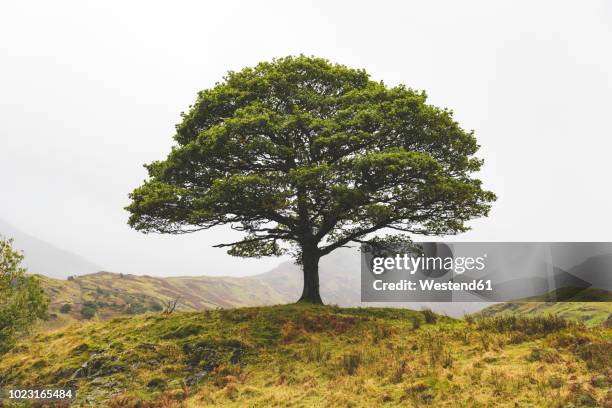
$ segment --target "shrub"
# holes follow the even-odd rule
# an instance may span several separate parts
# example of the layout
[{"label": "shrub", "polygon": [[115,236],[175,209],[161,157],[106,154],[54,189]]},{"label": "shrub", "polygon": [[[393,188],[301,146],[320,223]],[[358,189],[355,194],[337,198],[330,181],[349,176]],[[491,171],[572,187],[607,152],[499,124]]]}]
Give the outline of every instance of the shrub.
[{"label": "shrub", "polygon": [[480,335],[480,340],[483,350],[488,351],[490,347],[492,340],[489,334],[487,333],[482,333],[481,337]]},{"label": "shrub", "polygon": [[423,315],[426,323],[429,324],[435,324],[437,320],[437,315],[429,308],[424,308],[421,312]]},{"label": "shrub", "polygon": [[96,313],[96,307],[89,304],[84,304],[82,308],[81,309],[81,314],[83,318],[88,320],[94,317]]},{"label": "shrub", "polygon": [[542,361],[548,363],[556,363],[561,360],[556,350],[552,349],[537,348],[533,348],[530,354],[527,358],[527,360],[532,362],[537,361]]},{"label": "shrub", "polygon": [[150,307],[152,311],[157,312],[159,312],[163,310],[163,306],[160,304],[156,302],[153,302]]},{"label": "shrub", "polygon": [[394,384],[400,383],[402,381],[404,373],[405,373],[407,365],[407,361],[406,359],[402,359],[402,360],[396,363],[390,379],[390,382]]},{"label": "shrub", "polygon": [[548,383],[550,387],[556,389],[561,388],[564,384],[564,382],[562,378],[558,376],[554,375],[555,376],[551,376],[548,380]]},{"label": "shrub", "polygon": [[597,400],[594,395],[592,395],[591,391],[584,389],[579,383],[573,383],[575,384],[570,384],[569,391],[563,402],[564,407],[576,406],[583,407],[595,407],[599,406]]},{"label": "shrub", "polygon": [[442,337],[440,333],[425,332],[425,342],[430,364],[432,368],[436,366],[440,363],[443,356],[444,351],[444,346]]},{"label": "shrub", "polygon": [[71,304],[65,303],[67,304],[63,304],[60,308],[59,311],[64,314],[69,313],[72,309],[72,308]]},{"label": "shrub", "polygon": [[280,331],[282,340],[287,343],[295,339],[300,335],[301,331],[292,320],[289,320],[283,324]]},{"label": "shrub", "polygon": [[373,328],[371,330],[373,343],[376,344],[380,342],[382,340],[389,337],[393,332],[392,328],[384,324],[375,324]]},{"label": "shrub", "polygon": [[133,301],[127,305],[126,312],[128,314],[134,315],[137,314],[141,314],[146,312],[146,308],[145,307],[142,303],[137,301]]},{"label": "shrub", "polygon": [[328,351],[327,353],[323,351],[320,340],[315,338],[311,342],[305,349],[304,353],[306,361],[311,362],[320,362],[330,357],[330,353]]},{"label": "shrub", "polygon": [[596,375],[591,378],[590,383],[593,387],[602,388],[603,388],[607,387],[610,381],[608,379],[605,375]]},{"label": "shrub", "polygon": [[450,351],[446,350],[447,351],[444,351],[441,357],[441,364],[443,368],[452,368],[454,360]]},{"label": "shrub", "polygon": [[348,375],[353,375],[362,362],[362,353],[357,351],[349,352],[342,355],[341,363],[342,367]]},{"label": "shrub", "polygon": [[554,347],[567,349],[580,358],[585,361],[589,369],[601,370],[612,366],[612,341],[608,339],[599,339],[577,330],[556,334],[549,342]]},{"label": "shrub", "polygon": [[612,366],[612,342],[604,340],[593,340],[593,341],[580,345],[576,349],[576,353],[580,358],[586,362],[588,368],[599,370],[608,368]]},{"label": "shrub", "polygon": [[561,318],[556,315],[536,316],[529,316],[504,315],[488,318],[478,319],[477,328],[482,331],[501,332],[517,331],[529,335],[543,335],[578,326],[577,323]]},{"label": "shrub", "polygon": [[44,293],[39,281],[36,277],[26,274],[26,269],[21,266],[24,256],[19,252],[12,249],[12,240],[4,240],[0,235],[0,355],[13,347],[18,334],[28,330],[36,320],[45,318],[47,314],[48,300]]}]

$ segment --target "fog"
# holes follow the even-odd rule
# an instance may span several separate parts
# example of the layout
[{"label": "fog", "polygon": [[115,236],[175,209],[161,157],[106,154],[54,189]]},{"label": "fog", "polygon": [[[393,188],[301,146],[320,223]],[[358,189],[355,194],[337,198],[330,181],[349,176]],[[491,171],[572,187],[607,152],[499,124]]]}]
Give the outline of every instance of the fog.
[{"label": "fog", "polygon": [[246,260],[232,257],[210,245],[237,239],[238,235],[225,227],[183,236],[144,235],[127,227],[127,194],[147,176],[141,164],[164,158],[171,148],[174,126],[200,90],[213,86],[226,72],[272,58],[301,53],[325,57],[335,62],[366,69],[374,79],[426,90],[433,104],[451,108],[464,128],[476,131],[485,165],[480,177],[499,198],[488,218],[472,222],[473,230],[455,239],[487,241],[612,241],[611,139],[612,52],[612,3],[603,1],[561,2],[392,1],[218,2],[20,1],[0,4],[0,217],[23,231],[80,255],[110,271],[156,275],[244,275],[271,269],[280,259]]}]

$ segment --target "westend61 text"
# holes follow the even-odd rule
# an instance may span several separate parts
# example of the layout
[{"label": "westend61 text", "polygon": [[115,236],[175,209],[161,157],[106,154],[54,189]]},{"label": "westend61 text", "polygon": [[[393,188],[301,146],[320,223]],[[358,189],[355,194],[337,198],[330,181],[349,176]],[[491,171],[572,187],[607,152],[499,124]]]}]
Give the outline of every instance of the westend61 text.
[{"label": "westend61 text", "polygon": [[483,280],[481,279],[468,282],[436,282],[433,280],[419,280],[417,286],[417,282],[406,280],[401,280],[397,282],[384,282],[381,280],[375,280],[373,283],[373,288],[378,291],[413,291],[417,290],[428,291],[493,291],[491,280]]}]

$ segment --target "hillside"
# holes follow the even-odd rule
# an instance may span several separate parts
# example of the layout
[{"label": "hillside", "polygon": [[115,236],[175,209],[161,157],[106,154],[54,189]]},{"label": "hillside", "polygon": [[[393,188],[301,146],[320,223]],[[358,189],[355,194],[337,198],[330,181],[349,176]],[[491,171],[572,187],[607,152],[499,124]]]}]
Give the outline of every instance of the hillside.
[{"label": "hillside", "polygon": [[199,313],[181,312],[166,316],[154,314],[81,324],[51,333],[41,333],[23,341],[0,360],[0,386],[43,384],[78,388],[77,403],[89,406],[122,407],[213,407],[218,406],[285,407],[318,406],[322,407],[423,406],[449,407],[522,406],[554,407],[611,406],[612,397],[608,392],[612,359],[612,330],[601,327],[587,328],[551,317],[530,319],[500,318],[466,322],[408,310],[388,309],[351,309],[292,305],[210,311]]},{"label": "hillside", "polygon": [[[95,320],[106,319],[123,314],[140,314],[149,311],[160,311],[168,301],[179,299],[177,309],[183,311],[292,303],[299,298],[302,288],[302,273],[298,265],[288,260],[268,272],[252,276],[240,277],[201,276],[197,277],[158,277],[102,272],[72,277],[68,280],[39,276],[51,301],[50,312],[52,318],[47,325],[54,329],[76,320],[83,320],[83,306],[87,305],[90,313],[95,308],[94,314],[89,318]],[[360,286],[359,253],[354,249],[342,248],[323,258],[320,265],[321,294],[325,303],[344,307],[367,306],[381,306],[404,307],[415,309],[430,307],[435,311],[457,317],[482,309],[487,304],[477,303],[426,303],[365,304],[360,302]],[[59,309],[66,304],[70,305],[70,311],[63,313]]]},{"label": "hillside", "polygon": [[575,290],[571,288],[566,288],[561,290],[554,291],[542,296],[522,299],[514,302],[501,303],[490,306],[480,311],[478,315],[486,317],[505,315],[528,316],[543,316],[549,314],[554,314],[562,318],[580,321],[587,325],[597,325],[607,320],[612,314],[612,292],[597,289]]},{"label": "hillside", "polygon": [[[106,272],[101,272],[71,277],[67,280],[51,278],[39,275],[44,288],[51,301],[50,310],[51,319],[46,326],[56,328],[77,320],[104,320],[123,314],[140,314],[150,311],[161,311],[169,301],[179,299],[177,310],[185,311],[292,303],[300,297],[302,286],[302,277],[300,267],[290,261],[282,263],[271,271],[258,275],[242,277],[199,276],[195,277],[161,277],[143,276]],[[336,304],[344,306],[354,306],[359,304],[360,276],[354,265],[359,262],[358,255],[343,250],[324,258],[321,263],[321,290],[324,301],[329,304]],[[68,304],[71,310],[62,312],[61,307]],[[84,313],[84,306],[89,310]]]},{"label": "hillside", "polygon": [[[39,276],[45,290],[51,301],[49,327],[56,328],[77,320],[104,320],[123,314],[137,315],[150,311],[159,312],[171,301],[178,299],[177,310],[186,311],[221,308],[229,308],[289,303],[295,302],[300,296],[302,284],[301,272],[298,266],[289,261],[269,272],[253,276],[243,277],[156,277],[102,272],[72,277],[67,280],[55,279],[43,276]],[[322,296],[328,303],[347,305],[358,303],[359,275],[342,267],[342,256],[329,257],[328,262],[322,262],[321,273],[325,278],[321,285]],[[71,309],[62,311],[62,307]]]},{"label": "hillside", "polygon": [[[47,325],[51,327],[58,327],[76,320],[105,320],[120,315],[136,315],[151,311],[158,312],[163,310],[170,302],[178,299],[177,310],[190,311],[209,309],[285,303],[289,301],[266,283],[256,278],[204,277],[166,278],[117,274],[106,271],[72,278],[68,280],[60,280],[40,276],[45,291],[51,300],[50,307],[50,319]],[[69,305],[69,311],[62,310],[63,305]]]}]

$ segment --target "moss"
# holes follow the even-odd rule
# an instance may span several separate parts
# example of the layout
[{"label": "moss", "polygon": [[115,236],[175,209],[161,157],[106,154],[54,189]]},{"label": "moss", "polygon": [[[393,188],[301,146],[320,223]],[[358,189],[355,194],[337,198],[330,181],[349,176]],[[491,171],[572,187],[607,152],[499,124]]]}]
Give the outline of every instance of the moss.
[{"label": "moss", "polygon": [[205,330],[205,327],[195,324],[186,324],[186,325],[175,328],[166,333],[161,335],[160,338],[165,339],[180,339],[195,335],[201,333]]}]

